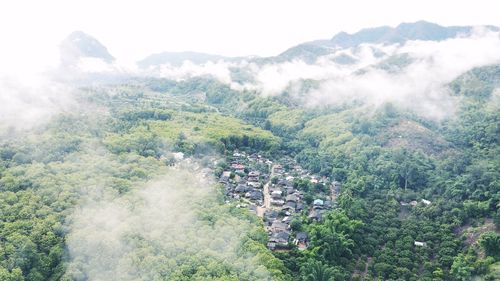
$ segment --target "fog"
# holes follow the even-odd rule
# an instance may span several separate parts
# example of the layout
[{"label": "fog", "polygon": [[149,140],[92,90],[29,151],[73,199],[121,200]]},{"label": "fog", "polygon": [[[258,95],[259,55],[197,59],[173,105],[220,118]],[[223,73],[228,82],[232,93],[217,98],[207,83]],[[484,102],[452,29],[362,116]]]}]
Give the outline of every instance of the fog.
[{"label": "fog", "polygon": [[29,129],[46,121],[54,114],[71,111],[76,105],[72,96],[75,90],[71,87],[67,85],[53,81],[42,74],[38,75],[15,76],[4,73],[0,73],[0,131],[9,130],[20,130]]},{"label": "fog", "polygon": [[186,264],[213,270],[214,264],[208,264],[208,261],[217,262],[217,266],[238,274],[248,274],[260,280],[268,279],[269,275],[265,268],[257,262],[256,258],[239,250],[246,236],[252,229],[252,224],[229,213],[227,207],[217,203],[216,194],[211,176],[204,174],[192,164],[184,163],[168,170],[160,177],[138,187],[125,195],[120,196],[105,187],[90,187],[84,191],[84,198],[68,222],[70,229],[67,241],[70,258],[67,274],[70,278],[78,280],[163,280],[181,276]]},{"label": "fog", "polygon": [[[458,101],[447,89],[447,84],[464,72],[476,67],[500,62],[500,34],[478,28],[471,35],[440,41],[409,41],[402,45],[371,45],[365,44],[355,48],[333,50],[330,55],[319,57],[315,63],[310,64],[298,59],[282,62],[272,59],[265,63],[258,63],[251,58],[231,61],[219,60],[197,65],[187,60],[180,66],[162,65],[152,69],[143,70],[131,65],[126,65],[118,61],[106,62],[98,58],[81,57],[71,65],[57,64],[52,54],[45,59],[35,59],[30,55],[14,67],[11,63],[0,67],[0,128],[23,129],[32,127],[58,113],[70,111],[75,104],[73,94],[75,87],[91,83],[101,83],[122,81],[130,77],[144,77],[153,76],[179,80],[187,79],[198,76],[211,76],[237,90],[254,90],[265,96],[279,95],[285,91],[291,92],[291,96],[300,97],[302,104],[307,107],[330,105],[340,105],[354,101],[360,101],[369,108],[375,108],[385,103],[390,102],[406,110],[410,110],[424,117],[439,119],[452,115]],[[299,91],[300,87],[290,87],[299,84],[305,80],[312,80],[318,82],[305,93]],[[234,68],[245,72],[245,79],[236,79],[231,75]],[[350,61],[342,63],[337,58],[344,56]]]},{"label": "fog", "polygon": [[[291,91],[292,96],[299,97],[305,107],[312,107],[330,105],[340,105],[357,101],[372,109],[389,102],[405,110],[410,110],[422,116],[439,120],[452,115],[459,99],[450,93],[447,85],[461,74],[475,67],[500,63],[500,34],[477,27],[471,35],[440,41],[409,41],[402,45],[376,45],[364,44],[355,48],[333,50],[330,55],[319,57],[315,63],[310,64],[298,59],[282,62],[256,63],[251,60],[239,63],[220,61],[197,65],[186,61],[180,68],[164,67],[159,76],[176,79],[185,79],[195,76],[210,75],[222,82],[230,84],[233,89],[240,90],[246,89],[255,90],[265,96],[279,95],[285,91]],[[252,78],[244,82],[231,80],[230,67],[244,70]],[[305,80],[317,81],[318,85],[305,93],[297,92],[300,87],[290,87]],[[347,57],[350,61],[346,63],[339,63],[337,59],[341,56]]]},{"label": "fog", "polygon": [[311,105],[338,104],[354,100],[359,100],[371,107],[376,107],[389,101],[407,110],[411,110],[425,117],[441,119],[453,113],[457,103],[457,98],[450,94],[447,84],[463,73],[475,67],[500,63],[500,39],[499,34],[478,30],[472,36],[447,40],[441,42],[419,41],[409,42],[392,52],[392,56],[406,54],[411,62],[394,72],[375,67],[370,67],[360,74],[329,78],[322,82],[319,88],[311,91],[306,102]]}]

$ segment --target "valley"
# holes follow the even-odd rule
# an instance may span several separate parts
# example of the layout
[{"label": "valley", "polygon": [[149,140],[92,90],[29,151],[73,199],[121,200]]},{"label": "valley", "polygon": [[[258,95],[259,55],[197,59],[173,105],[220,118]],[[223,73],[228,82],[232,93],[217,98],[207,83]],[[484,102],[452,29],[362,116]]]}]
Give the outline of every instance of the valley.
[{"label": "valley", "polygon": [[[270,57],[228,57],[192,52],[166,52],[153,54],[140,61],[137,70],[124,69],[102,43],[82,32],[74,32],[61,43],[62,62],[49,89],[60,89],[68,95],[42,95],[44,88],[37,88],[42,98],[8,96],[15,106],[28,102],[30,110],[13,110],[25,119],[5,118],[6,110],[0,114],[0,281],[194,280],[211,281],[246,280],[308,281],[357,280],[423,280],[434,281],[495,280],[499,279],[500,121],[500,39],[497,26],[485,26],[479,34],[471,26],[447,27],[421,21],[390,27],[367,28],[353,34],[339,33],[331,39],[307,42]],[[485,53],[477,55],[456,46],[481,45]],[[107,67],[105,72],[89,69],[96,59]]]}]

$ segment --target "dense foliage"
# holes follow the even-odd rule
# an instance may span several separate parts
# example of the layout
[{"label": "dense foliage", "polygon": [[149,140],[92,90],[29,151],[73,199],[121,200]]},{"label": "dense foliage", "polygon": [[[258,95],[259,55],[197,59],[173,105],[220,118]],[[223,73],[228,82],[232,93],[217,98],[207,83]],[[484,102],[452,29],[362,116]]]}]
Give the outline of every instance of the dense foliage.
[{"label": "dense foliage", "polygon": [[[223,156],[236,148],[276,157],[291,155],[306,169],[342,182],[342,190],[337,207],[317,223],[304,216],[292,223],[293,231],[306,231],[310,238],[308,249],[272,252],[265,248],[266,236],[258,219],[213,197],[195,211],[201,218],[186,234],[194,237],[198,228],[208,228],[217,223],[229,228],[228,222],[246,225],[233,263],[207,251],[189,255],[182,253],[182,265],[174,257],[158,253],[159,245],[142,241],[136,237],[128,237],[141,245],[133,258],[148,271],[164,273],[136,280],[163,280],[170,269],[170,280],[419,280],[495,280],[498,276],[500,244],[498,229],[500,215],[499,92],[500,78],[498,65],[471,70],[450,84],[450,88],[460,100],[458,110],[452,118],[437,121],[424,119],[414,113],[400,110],[397,105],[387,104],[375,110],[368,110],[359,104],[313,109],[301,107],[299,101],[285,93],[276,97],[262,97],[253,92],[236,92],[228,86],[208,78],[199,78],[178,82],[156,79],[126,84],[85,89],[79,98],[89,109],[58,116],[44,126],[29,131],[5,134],[0,149],[0,280],[87,280],[87,276],[74,263],[67,247],[72,215],[89,194],[103,186],[113,199],[131,195],[176,162],[173,151],[200,158],[217,153]],[[314,194],[316,187],[297,181],[296,185],[306,193]],[[245,267],[244,262],[250,255],[257,267]],[[199,248],[184,246],[188,254]]]}]

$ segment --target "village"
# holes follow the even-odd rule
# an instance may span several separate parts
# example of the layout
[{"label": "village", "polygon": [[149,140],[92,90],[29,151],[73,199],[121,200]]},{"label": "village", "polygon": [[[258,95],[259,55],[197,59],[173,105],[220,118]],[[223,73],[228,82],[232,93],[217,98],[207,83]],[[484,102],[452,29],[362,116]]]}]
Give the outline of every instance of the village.
[{"label": "village", "polygon": [[306,249],[308,245],[308,233],[300,231],[300,221],[305,219],[309,221],[321,221],[325,212],[337,207],[336,199],[340,192],[341,184],[328,178],[315,175],[304,169],[288,156],[278,161],[272,161],[256,153],[250,154],[236,150],[228,160],[229,167],[220,174],[219,182],[224,188],[224,192],[228,202],[242,208],[247,208],[263,219],[264,226],[269,236],[267,247],[271,250],[280,251],[285,251],[295,246],[300,250]]}]

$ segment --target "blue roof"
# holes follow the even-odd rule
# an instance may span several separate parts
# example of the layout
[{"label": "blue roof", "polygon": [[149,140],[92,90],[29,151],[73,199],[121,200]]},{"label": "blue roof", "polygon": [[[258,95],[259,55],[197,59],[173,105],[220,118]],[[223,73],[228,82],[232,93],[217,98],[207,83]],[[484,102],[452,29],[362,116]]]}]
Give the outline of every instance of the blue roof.
[{"label": "blue roof", "polygon": [[315,199],[317,200],[314,200],[313,204],[316,205],[323,205],[324,204],[323,200],[319,199]]}]

